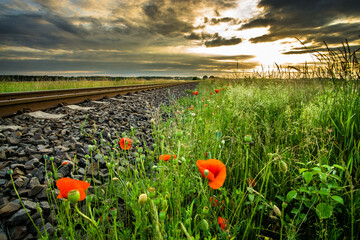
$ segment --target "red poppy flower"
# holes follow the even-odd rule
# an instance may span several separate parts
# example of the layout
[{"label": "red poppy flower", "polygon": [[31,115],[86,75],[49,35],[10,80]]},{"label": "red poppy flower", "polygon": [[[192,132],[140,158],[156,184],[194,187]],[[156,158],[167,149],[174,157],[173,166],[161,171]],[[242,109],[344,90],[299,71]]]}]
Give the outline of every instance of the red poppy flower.
[{"label": "red poppy flower", "polygon": [[210,198],[209,202],[212,203],[212,206],[217,207],[219,205],[218,200],[214,197],[210,197]]},{"label": "red poppy flower", "polygon": [[204,98],[200,99],[203,101],[204,101]]},{"label": "red poppy flower", "polygon": [[171,159],[171,155],[160,155],[159,158],[160,162],[162,160],[167,161]]},{"label": "red poppy flower", "polygon": [[193,90],[193,96],[197,95],[196,94],[195,90],[194,92]]},{"label": "red poppy flower", "polygon": [[215,92],[218,93],[219,93],[219,89],[215,89]]},{"label": "red poppy flower", "polygon": [[172,157],[175,159],[177,159],[177,155],[176,154]]},{"label": "red poppy flower", "polygon": [[197,92],[196,90],[195,95],[198,95],[198,91]]},{"label": "red poppy flower", "polygon": [[60,178],[56,183],[56,185],[60,191],[59,196],[58,194],[57,198],[68,198],[68,195],[69,191],[74,190],[76,190],[75,189],[79,191],[80,195],[79,201],[85,200],[86,196],[85,190],[91,185],[89,183],[84,181],[68,178]]},{"label": "red poppy flower", "polygon": [[206,151],[205,153],[205,157],[207,157],[208,153]]},{"label": "red poppy flower", "polygon": [[212,95],[212,92],[210,92],[210,95]]},{"label": "red poppy flower", "polygon": [[205,106],[208,106],[208,104],[205,104]]},{"label": "red poppy flower", "polygon": [[218,215],[218,219],[217,221],[222,231],[225,231],[227,227],[228,223],[228,220],[224,218],[222,218],[219,216]]},{"label": "red poppy flower", "polygon": [[63,165],[67,165],[69,163],[66,161],[61,164]]},{"label": "red poppy flower", "polygon": [[121,138],[120,143],[119,141],[120,146],[123,150],[127,150],[131,148],[133,140],[132,140],[128,138]]},{"label": "red poppy flower", "polygon": [[253,187],[257,186],[256,185],[255,179],[251,178],[248,178],[247,181],[249,185],[249,186]]},{"label": "red poppy flower", "polygon": [[214,189],[216,189],[220,188],[223,184],[226,178],[226,168],[224,164],[220,161],[216,159],[210,159],[208,160],[198,160],[196,163],[199,170],[202,175],[203,178],[205,178],[204,170],[207,169],[209,172],[207,176],[207,178],[209,181],[209,186]]},{"label": "red poppy flower", "polygon": [[189,110],[193,110],[192,106],[190,109],[189,107]]}]

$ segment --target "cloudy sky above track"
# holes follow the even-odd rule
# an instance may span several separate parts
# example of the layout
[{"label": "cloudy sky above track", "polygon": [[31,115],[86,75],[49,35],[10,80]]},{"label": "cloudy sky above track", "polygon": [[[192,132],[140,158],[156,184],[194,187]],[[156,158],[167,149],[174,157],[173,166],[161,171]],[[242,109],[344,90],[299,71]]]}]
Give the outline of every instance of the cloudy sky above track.
[{"label": "cloudy sky above track", "polygon": [[[167,76],[220,75],[230,74],[237,71],[250,71],[263,65],[268,66],[278,63],[284,66],[293,65],[307,61],[312,61],[311,52],[324,49],[324,40],[332,47],[338,46],[345,38],[353,45],[360,45],[360,1],[354,0],[235,0],[104,0],[0,0],[0,74],[73,75]],[[305,46],[300,43],[296,38],[302,41]]]}]

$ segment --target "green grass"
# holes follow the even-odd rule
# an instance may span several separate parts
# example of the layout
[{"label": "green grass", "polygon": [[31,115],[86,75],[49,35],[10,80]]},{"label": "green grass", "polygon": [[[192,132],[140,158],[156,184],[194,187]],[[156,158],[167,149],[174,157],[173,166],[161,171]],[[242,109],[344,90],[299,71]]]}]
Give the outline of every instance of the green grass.
[{"label": "green grass", "polygon": [[[74,205],[56,198],[57,171],[48,173],[50,192],[49,197],[57,222],[57,230],[52,238],[43,233],[43,239],[76,239],[76,235],[93,239],[355,239],[359,237],[360,201],[359,181],[360,169],[360,105],[359,82],[338,77],[332,81],[320,80],[304,80],[284,81],[264,79],[221,80],[202,82],[198,87],[198,95],[181,99],[155,113],[152,121],[154,145],[150,146],[136,135],[136,128],[119,134],[118,140],[107,142],[101,138],[96,140],[98,133],[86,136],[94,139],[90,154],[86,156],[88,170],[99,164],[94,155],[103,154],[110,175],[103,178],[108,182],[101,186],[94,175],[83,180],[90,182],[92,186],[85,200]],[[195,162],[200,160],[217,159],[225,164],[227,173],[224,184],[218,189],[209,188],[208,179],[203,179]],[[118,143],[121,137],[128,137],[134,141],[131,149],[125,151],[120,148]],[[218,222],[219,217],[227,219],[227,226],[223,230]],[[159,156],[165,154],[173,156],[169,161],[159,161]],[[129,162],[129,155],[137,156],[135,166]],[[46,158],[46,165],[54,164],[50,158]],[[74,175],[78,168],[75,163],[73,170]],[[215,89],[221,90],[216,95]]]},{"label": "green grass", "polygon": [[69,80],[49,81],[39,81],[23,82],[19,81],[15,82],[9,81],[0,81],[0,93],[7,92],[13,92],[32,91],[45,90],[64,89],[79,88],[102,87],[119,86],[124,85],[145,84],[162,83],[169,82],[173,82],[176,80],[164,80],[160,79],[156,80],[146,80],[136,79],[128,78],[130,79],[112,81],[112,80],[97,81],[87,80],[67,81]]}]

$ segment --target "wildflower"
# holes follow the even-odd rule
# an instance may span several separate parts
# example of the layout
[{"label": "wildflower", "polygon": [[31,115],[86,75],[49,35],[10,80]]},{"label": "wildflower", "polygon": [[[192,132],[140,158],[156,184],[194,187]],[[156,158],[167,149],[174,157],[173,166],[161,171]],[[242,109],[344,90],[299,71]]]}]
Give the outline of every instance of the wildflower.
[{"label": "wildflower", "polygon": [[205,104],[205,107],[209,105],[207,104]]},{"label": "wildflower", "polygon": [[71,190],[76,190],[79,192],[80,196],[78,201],[81,201],[85,199],[86,197],[85,189],[89,188],[90,184],[84,181],[68,178],[60,178],[56,183],[56,185],[60,191],[59,196],[58,194],[57,198],[68,198],[68,195]]},{"label": "wildflower", "polygon": [[193,110],[193,107],[190,107],[189,110]]},{"label": "wildflower", "polygon": [[205,178],[205,174],[204,173],[205,169],[209,170],[208,176],[206,177],[209,181],[209,186],[214,189],[216,189],[220,188],[223,184],[226,178],[226,168],[224,164],[220,161],[216,159],[211,159],[207,160],[198,160],[196,163],[199,170],[202,175],[203,178]]},{"label": "wildflower", "polygon": [[204,157],[207,157],[208,153],[206,151],[204,155],[206,156]]},{"label": "wildflower", "polygon": [[217,207],[219,205],[218,200],[214,197],[210,197],[209,202],[213,204],[212,205],[213,207]]},{"label": "wildflower", "polygon": [[206,99],[202,98],[201,100],[204,101]]},{"label": "wildflower", "polygon": [[194,95],[198,95],[198,91],[194,92],[197,94]]},{"label": "wildflower", "polygon": [[210,95],[212,95],[212,92],[210,92]]},{"label": "wildflower", "polygon": [[193,91],[193,96],[197,95],[196,94],[196,91]]},{"label": "wildflower", "polygon": [[131,148],[131,146],[132,142],[134,141],[128,138],[121,138],[120,143],[119,141],[120,146],[123,150],[127,150]]},{"label": "wildflower", "polygon": [[219,93],[219,89],[215,89],[215,93]]},{"label": "wildflower", "polygon": [[228,223],[228,220],[224,218],[222,218],[219,216],[218,215],[218,219],[217,221],[222,231],[225,231],[227,227]]},{"label": "wildflower", "polygon": [[171,155],[160,155],[159,157],[159,161],[163,160],[166,161],[170,160],[171,159]]},{"label": "wildflower", "polygon": [[247,181],[249,185],[249,186],[253,187],[257,186],[256,185],[255,179],[251,178],[248,178]]},{"label": "wildflower", "polygon": [[68,164],[68,161],[64,161],[62,164],[63,166]]}]

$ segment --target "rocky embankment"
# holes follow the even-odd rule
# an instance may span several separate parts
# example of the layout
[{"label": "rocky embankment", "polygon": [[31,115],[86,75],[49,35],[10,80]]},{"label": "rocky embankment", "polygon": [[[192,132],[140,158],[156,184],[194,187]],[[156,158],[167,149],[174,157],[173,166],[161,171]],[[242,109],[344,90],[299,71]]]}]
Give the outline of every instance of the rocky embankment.
[{"label": "rocky embankment", "polygon": [[[7,118],[0,119],[0,236],[0,240],[17,239],[36,239],[37,232],[27,215],[26,210],[41,230],[52,234],[56,227],[56,222],[47,199],[47,181],[44,156],[47,156],[47,172],[53,172],[52,166],[49,162],[51,158],[59,176],[81,179],[87,174],[94,174],[87,172],[85,156],[89,154],[94,141],[105,143],[101,153],[93,157],[99,162],[100,168],[95,173],[105,179],[108,173],[103,156],[111,150],[111,144],[119,138],[123,132],[129,133],[131,128],[136,133],[136,137],[140,140],[139,146],[146,142],[149,147],[153,142],[151,128],[151,120],[158,111],[159,107],[187,94],[185,89],[195,89],[196,83],[186,85],[137,93],[117,96],[117,97],[82,103],[77,105],[63,106],[41,112],[27,113]],[[26,209],[22,207],[10,179],[9,170],[13,171],[12,175],[18,192]],[[75,161],[78,168],[77,175],[73,175],[72,171]],[[40,206],[45,225],[42,222],[39,212]],[[64,161],[69,163],[63,165]]]}]

